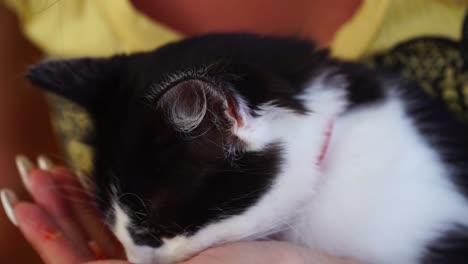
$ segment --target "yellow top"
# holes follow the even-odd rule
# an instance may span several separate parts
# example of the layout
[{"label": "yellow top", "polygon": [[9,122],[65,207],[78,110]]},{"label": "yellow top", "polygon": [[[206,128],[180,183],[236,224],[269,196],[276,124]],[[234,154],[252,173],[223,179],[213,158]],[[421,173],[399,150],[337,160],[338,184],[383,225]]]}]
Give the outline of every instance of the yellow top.
[{"label": "yellow top", "polygon": [[[128,0],[4,0],[10,7],[18,13],[26,36],[49,55],[58,57],[103,56],[121,53],[149,50],[166,43],[180,38],[179,34],[151,20],[134,8]],[[331,44],[332,53],[342,58],[355,59],[379,51],[387,49],[404,40],[424,35],[444,36],[456,39],[460,37],[463,17],[468,3],[468,0],[364,0],[356,14],[337,33]]]},{"label": "yellow top", "polygon": [[352,19],[345,24],[337,33],[331,45],[332,53],[337,56],[348,59],[355,59],[381,51],[386,50],[403,41],[422,36],[439,36],[446,37],[458,40],[461,36],[463,20],[468,4],[467,0],[364,0],[362,5]]},{"label": "yellow top", "polygon": [[4,0],[19,16],[23,26],[24,34],[47,54],[56,57],[105,56],[121,53],[128,53],[153,49],[168,42],[181,38],[178,34],[151,20],[136,10],[129,0]]}]

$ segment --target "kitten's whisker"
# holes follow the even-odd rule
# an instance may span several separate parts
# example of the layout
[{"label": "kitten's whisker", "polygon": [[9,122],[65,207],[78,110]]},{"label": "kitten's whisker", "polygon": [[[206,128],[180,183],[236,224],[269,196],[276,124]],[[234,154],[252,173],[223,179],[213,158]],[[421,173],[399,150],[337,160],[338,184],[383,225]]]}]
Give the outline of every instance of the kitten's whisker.
[{"label": "kitten's whisker", "polygon": [[128,193],[124,193],[118,196],[116,200],[119,202],[124,197],[129,195],[134,197],[140,202],[142,206],[145,211],[146,214],[149,214],[150,212],[150,211],[147,205],[143,199],[135,193],[127,192]]}]

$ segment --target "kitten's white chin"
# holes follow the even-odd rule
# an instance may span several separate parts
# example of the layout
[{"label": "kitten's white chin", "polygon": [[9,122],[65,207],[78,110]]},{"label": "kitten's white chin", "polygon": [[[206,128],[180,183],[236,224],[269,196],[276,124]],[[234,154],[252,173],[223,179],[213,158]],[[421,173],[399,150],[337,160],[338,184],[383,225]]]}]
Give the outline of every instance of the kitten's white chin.
[{"label": "kitten's white chin", "polygon": [[163,239],[163,245],[157,248],[148,246],[138,245],[135,244],[128,230],[128,226],[130,225],[130,218],[122,207],[116,203],[113,206],[115,217],[115,222],[113,231],[124,247],[127,258],[130,262],[137,264],[169,264],[179,262],[189,258],[201,250],[189,247],[190,241],[186,236],[179,235],[169,239]]},{"label": "kitten's white chin", "polygon": [[146,246],[136,246],[130,241],[131,245],[125,245],[128,260],[133,263],[140,264],[170,264],[179,262],[187,259],[194,255],[198,252],[188,247],[188,241],[187,237],[183,236],[177,236],[170,239],[164,239],[164,243],[161,247],[155,248],[150,247]]}]

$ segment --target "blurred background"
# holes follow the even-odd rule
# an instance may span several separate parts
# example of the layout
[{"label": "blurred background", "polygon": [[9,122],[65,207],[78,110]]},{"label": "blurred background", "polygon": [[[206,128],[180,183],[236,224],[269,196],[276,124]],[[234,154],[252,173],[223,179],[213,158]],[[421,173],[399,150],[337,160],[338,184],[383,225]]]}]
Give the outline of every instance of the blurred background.
[{"label": "blurred background", "polygon": [[[25,39],[21,32],[17,16],[4,6],[0,4],[0,187],[8,186],[16,191],[21,198],[27,198],[26,190],[21,186],[14,162],[15,154],[24,153],[33,157],[41,153],[47,153],[60,156],[54,136],[44,95],[40,91],[29,86],[23,78],[23,74],[29,65],[41,58],[41,52]],[[0,216],[0,263],[40,263],[39,258],[35,255],[19,233],[2,212]]]}]

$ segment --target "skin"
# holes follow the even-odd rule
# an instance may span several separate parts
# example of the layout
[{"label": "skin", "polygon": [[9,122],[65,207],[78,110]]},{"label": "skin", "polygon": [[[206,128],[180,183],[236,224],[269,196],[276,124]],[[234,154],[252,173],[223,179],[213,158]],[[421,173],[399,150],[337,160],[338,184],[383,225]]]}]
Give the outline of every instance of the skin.
[{"label": "skin", "polygon": [[132,0],[134,6],[149,17],[166,25],[186,35],[194,35],[212,32],[247,31],[262,34],[270,34],[288,36],[296,36],[312,40],[323,46],[328,45],[341,25],[351,18],[363,0],[297,0],[281,1],[259,0],[246,0],[242,1],[236,0],[206,0],[202,1],[180,0],[176,1],[168,0]]},{"label": "skin", "polygon": [[[36,169],[31,171],[29,175],[29,190],[35,202],[17,202],[14,206],[14,211],[19,228],[27,240],[41,257],[46,264],[77,263],[100,264],[126,264],[130,263],[123,260],[123,251],[121,246],[112,234],[101,221],[99,213],[90,195],[81,186],[74,175],[64,168],[58,167],[48,171]],[[288,243],[275,241],[256,241],[252,242],[240,242],[223,245],[205,250],[205,251],[181,264],[220,264],[259,263],[288,263],[293,264],[312,263],[351,264],[355,262],[311,251]],[[90,250],[89,241],[93,241],[94,250]]]},{"label": "skin", "polygon": [[[150,17],[188,36],[213,31],[245,31],[281,35],[293,35],[313,40],[324,46],[330,43],[339,27],[351,17],[359,6],[362,0],[302,0],[280,1],[255,0],[243,1],[233,0],[219,1],[215,0],[197,1],[183,0],[179,1],[165,0],[156,1],[148,0],[131,0],[136,9]],[[8,186],[18,191],[20,197],[28,196],[25,189],[21,187],[13,162],[15,154],[21,152],[34,157],[43,152],[54,157],[61,157],[57,143],[51,128],[47,106],[43,94],[36,89],[32,89],[21,77],[29,65],[39,60],[43,56],[20,33],[18,22],[14,15],[0,4],[0,55],[2,62],[0,66],[0,147],[0,186]],[[64,249],[73,249],[65,244],[60,247],[54,247],[55,242],[40,244],[41,240],[34,239],[35,230],[34,225],[55,227],[61,233],[72,237],[73,245],[79,243],[80,232],[88,228],[77,227],[83,222],[66,224],[68,220],[62,220],[63,215],[50,211],[55,197],[50,200],[32,203],[21,203],[17,205],[18,218],[24,220],[20,225],[21,230],[37,252],[47,261],[53,261],[63,254],[73,254]],[[39,263],[38,259],[14,228],[7,222],[6,217],[0,217],[0,233],[10,239],[0,241],[1,254],[0,261],[14,259],[19,263]],[[238,244],[222,246],[219,251],[213,249],[216,256],[224,257],[223,264],[230,259],[234,260],[243,254],[230,255],[229,252],[237,252]],[[263,246],[249,245],[253,251],[258,250],[263,254]],[[274,252],[280,252],[281,245],[274,244]],[[204,253],[194,258],[195,264],[198,258],[207,258]],[[61,241],[66,238],[59,236],[56,241]],[[210,248],[209,257],[214,252]],[[49,244],[52,248],[43,248]]]}]

